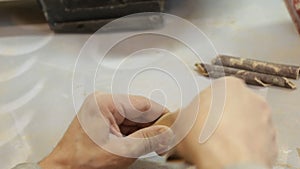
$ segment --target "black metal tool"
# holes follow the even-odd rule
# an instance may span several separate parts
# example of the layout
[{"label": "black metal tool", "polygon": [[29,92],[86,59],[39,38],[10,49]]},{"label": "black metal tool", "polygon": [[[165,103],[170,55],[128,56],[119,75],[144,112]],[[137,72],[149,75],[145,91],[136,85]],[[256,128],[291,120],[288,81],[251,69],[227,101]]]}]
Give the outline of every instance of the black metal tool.
[{"label": "black metal tool", "polygon": [[[165,0],[38,0],[43,10],[45,16],[50,26],[50,28],[56,32],[71,32],[78,33],[93,32],[97,31],[100,27],[109,22],[120,17],[136,13],[145,12],[160,12],[164,11]],[[138,18],[144,22],[162,22],[156,19],[156,20],[151,19],[151,17],[146,18]]]}]

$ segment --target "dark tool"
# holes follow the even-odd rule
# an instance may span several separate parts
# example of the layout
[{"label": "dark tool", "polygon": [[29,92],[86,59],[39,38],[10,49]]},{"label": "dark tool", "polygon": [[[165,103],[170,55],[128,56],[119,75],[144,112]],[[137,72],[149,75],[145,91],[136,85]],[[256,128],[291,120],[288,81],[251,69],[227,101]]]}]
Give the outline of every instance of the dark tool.
[{"label": "dark tool", "polygon": [[[94,32],[107,23],[111,21],[120,17],[136,13],[145,12],[160,12],[164,11],[165,0],[38,0],[43,10],[45,16],[49,24],[51,29],[57,32],[68,32],[81,33]],[[161,18],[157,17],[153,20],[151,16],[144,18],[138,18],[138,21],[145,22],[161,22]]]}]

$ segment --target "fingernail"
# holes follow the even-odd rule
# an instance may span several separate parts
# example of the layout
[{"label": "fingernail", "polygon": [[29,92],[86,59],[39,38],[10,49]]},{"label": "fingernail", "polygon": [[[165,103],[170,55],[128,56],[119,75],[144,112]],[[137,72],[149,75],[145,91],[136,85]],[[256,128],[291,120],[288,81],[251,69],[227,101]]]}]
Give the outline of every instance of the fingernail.
[{"label": "fingernail", "polygon": [[123,136],[122,133],[117,130],[112,126],[111,129],[112,134],[116,135],[118,137],[122,137]]}]

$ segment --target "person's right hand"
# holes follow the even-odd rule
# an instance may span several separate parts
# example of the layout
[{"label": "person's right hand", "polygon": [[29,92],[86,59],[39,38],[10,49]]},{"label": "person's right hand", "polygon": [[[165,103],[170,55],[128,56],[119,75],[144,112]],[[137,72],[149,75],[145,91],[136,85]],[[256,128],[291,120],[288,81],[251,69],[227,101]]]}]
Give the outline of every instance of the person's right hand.
[{"label": "person's right hand", "polygon": [[[243,81],[230,77],[215,80],[212,86],[200,93],[189,106],[184,109],[182,113],[186,115],[191,113],[191,108],[199,104],[198,117],[190,132],[176,148],[177,155],[181,156],[201,169],[219,169],[230,166],[240,164],[255,164],[270,168],[272,165],[277,155],[277,151],[275,130],[272,124],[271,115],[271,111],[265,100],[247,88]],[[203,143],[199,143],[200,132],[203,128],[205,120],[213,106],[222,106],[224,105],[213,105],[212,89],[214,92],[223,90],[224,80],[226,84],[223,116],[215,131],[207,141]],[[157,124],[165,124],[170,126],[170,119],[176,119],[170,116],[161,121],[158,121]],[[215,97],[219,95],[214,95]]]}]

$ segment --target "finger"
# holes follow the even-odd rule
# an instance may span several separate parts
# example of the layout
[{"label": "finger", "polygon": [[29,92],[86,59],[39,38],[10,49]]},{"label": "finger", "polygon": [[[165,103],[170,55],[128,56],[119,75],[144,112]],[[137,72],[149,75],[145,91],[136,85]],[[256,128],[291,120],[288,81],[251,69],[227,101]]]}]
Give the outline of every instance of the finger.
[{"label": "finger", "polygon": [[117,155],[122,157],[131,158],[137,158],[141,156],[149,153],[155,151],[159,153],[163,153],[163,152],[168,150],[169,146],[173,143],[174,137],[175,137],[172,131],[168,127],[159,125],[157,126],[153,126],[139,130],[126,137],[112,137],[107,143],[102,145],[102,148],[109,152]]},{"label": "finger", "polygon": [[[147,127],[151,125],[162,115],[167,113],[168,109],[161,105],[151,100],[141,96],[125,95],[115,95],[101,94],[97,95],[97,99],[99,107],[102,113],[109,121],[112,126],[112,131],[116,131],[120,132],[120,126],[137,126],[138,128],[142,128]],[[131,133],[135,131],[131,131]]]},{"label": "finger", "polygon": [[110,132],[115,135],[120,137],[121,136],[122,136],[120,129],[117,123],[115,118],[112,113],[108,112],[110,111],[104,108],[103,107],[101,112],[104,117],[108,119],[109,125],[108,123],[110,130]]},{"label": "finger", "polygon": [[165,126],[157,125],[158,126],[153,126],[139,130],[132,134],[127,137],[132,138],[140,138],[130,143],[132,147],[132,148],[135,153],[135,155],[140,156],[155,151],[159,153],[162,153],[167,150],[172,143],[174,136],[173,132],[169,128]]},{"label": "finger", "polygon": [[155,121],[157,119],[164,114],[168,113],[168,109],[161,105],[151,100],[141,96],[130,96],[126,99],[121,101],[121,102],[125,116],[125,117],[131,121],[138,123],[147,123]]},{"label": "finger", "polygon": [[122,137],[123,136],[122,132],[118,131],[113,127],[111,125],[110,130],[110,132],[115,135],[119,137]]},{"label": "finger", "polygon": [[108,116],[108,117],[111,127],[116,131],[120,133],[121,132],[119,127],[117,123],[115,118],[114,117],[110,112]]}]

